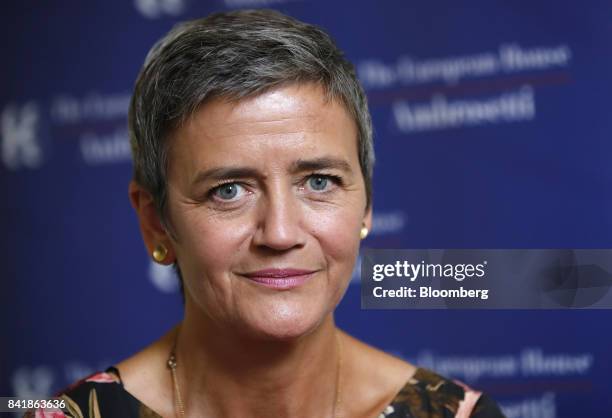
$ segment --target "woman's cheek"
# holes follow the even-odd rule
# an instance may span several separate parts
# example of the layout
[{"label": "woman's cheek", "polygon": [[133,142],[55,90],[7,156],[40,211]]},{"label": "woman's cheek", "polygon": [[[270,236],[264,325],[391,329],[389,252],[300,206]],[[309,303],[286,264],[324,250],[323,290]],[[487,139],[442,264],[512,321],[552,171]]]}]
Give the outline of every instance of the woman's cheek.
[{"label": "woman's cheek", "polygon": [[353,212],[348,210],[326,216],[318,216],[318,235],[322,248],[324,254],[337,262],[347,263],[352,272],[353,263],[360,243],[359,235],[362,219]]},{"label": "woman's cheek", "polygon": [[208,216],[198,218],[194,218],[190,224],[192,227],[186,227],[185,233],[188,237],[185,247],[186,250],[193,249],[197,251],[196,257],[206,263],[215,264],[225,260],[229,262],[232,256],[236,254],[240,247],[245,241],[250,229],[250,224],[248,219],[218,219]]},{"label": "woman's cheek", "polygon": [[228,274],[235,266],[237,257],[242,253],[241,248],[245,241],[245,237],[248,233],[248,222],[243,221],[193,218],[191,224],[192,228],[185,228],[179,240],[180,249],[179,264],[181,264],[185,283],[199,303],[204,304],[205,299],[210,306],[212,298],[223,305],[222,301],[226,301],[232,299]]}]

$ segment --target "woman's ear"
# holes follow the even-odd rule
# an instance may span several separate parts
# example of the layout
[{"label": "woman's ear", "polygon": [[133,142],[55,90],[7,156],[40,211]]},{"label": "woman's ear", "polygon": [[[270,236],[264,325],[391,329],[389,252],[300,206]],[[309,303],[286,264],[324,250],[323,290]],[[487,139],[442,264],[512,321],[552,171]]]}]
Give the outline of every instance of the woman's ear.
[{"label": "woman's ear", "polygon": [[167,231],[163,226],[159,217],[154,200],[149,192],[136,182],[132,180],[129,185],[129,195],[130,201],[138,217],[141,232],[147,252],[157,263],[168,265],[174,263],[176,258],[170,237]]}]

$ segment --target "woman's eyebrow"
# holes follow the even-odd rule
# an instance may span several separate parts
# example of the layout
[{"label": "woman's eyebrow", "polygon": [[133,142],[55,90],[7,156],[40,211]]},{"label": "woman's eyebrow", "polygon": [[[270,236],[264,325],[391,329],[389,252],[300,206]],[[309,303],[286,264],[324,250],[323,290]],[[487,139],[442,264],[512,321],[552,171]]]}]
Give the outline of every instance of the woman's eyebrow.
[{"label": "woman's eyebrow", "polygon": [[352,171],[350,164],[344,159],[332,157],[319,157],[321,158],[310,159],[306,160],[302,159],[295,161],[291,166],[290,172],[294,173],[306,171],[314,171],[324,169],[337,169],[351,175]]},{"label": "woman's eyebrow", "polygon": [[212,181],[216,181],[233,178],[257,177],[259,173],[255,168],[247,167],[215,167],[207,170],[198,172],[192,184],[195,185],[199,183],[211,180]]},{"label": "woman's eyebrow", "polygon": [[[195,185],[202,182],[209,181],[216,181],[234,178],[261,177],[261,173],[257,169],[250,167],[239,167],[215,167],[202,171],[198,172],[192,184]],[[320,158],[310,159],[306,160],[300,159],[291,164],[290,171],[293,174],[306,171],[313,171],[325,169],[337,169],[349,174],[353,173],[349,163],[343,159],[331,157],[322,157]]]}]

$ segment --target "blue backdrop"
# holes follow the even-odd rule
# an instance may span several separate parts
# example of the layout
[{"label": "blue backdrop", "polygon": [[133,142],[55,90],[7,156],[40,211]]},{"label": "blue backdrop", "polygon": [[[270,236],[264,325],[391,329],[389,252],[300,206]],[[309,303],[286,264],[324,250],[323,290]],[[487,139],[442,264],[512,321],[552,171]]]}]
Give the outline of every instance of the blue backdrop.
[{"label": "blue backdrop", "polygon": [[[181,318],[181,305],[172,271],[153,265],[145,252],[126,191],[132,173],[125,120],[131,88],[148,48],[177,22],[216,11],[247,7],[273,7],[328,30],[355,65],[369,96],[374,123],[377,159],[374,182],[374,229],[364,245],[379,248],[612,248],[612,119],[609,106],[612,89],[612,3],[603,0],[522,2],[477,0],[465,4],[450,0],[440,1],[204,0],[54,1],[4,3],[0,20],[0,42],[3,60],[0,94],[0,265],[1,289],[0,396],[46,395],[88,373],[119,361],[158,337]],[[350,333],[374,345],[489,392],[502,406],[508,417],[538,418],[612,417],[611,311],[362,311],[358,284],[355,280],[337,312],[338,323]]]}]

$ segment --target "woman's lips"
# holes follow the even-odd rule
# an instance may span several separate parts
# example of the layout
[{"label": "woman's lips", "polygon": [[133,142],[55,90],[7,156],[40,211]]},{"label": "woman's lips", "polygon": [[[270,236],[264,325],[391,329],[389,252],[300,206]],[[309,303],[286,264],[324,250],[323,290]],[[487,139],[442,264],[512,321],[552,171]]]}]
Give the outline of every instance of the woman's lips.
[{"label": "woman's lips", "polygon": [[316,272],[316,270],[309,270],[288,268],[286,269],[267,269],[244,273],[243,276],[253,281],[270,288],[287,290],[300,286],[309,280]]}]

